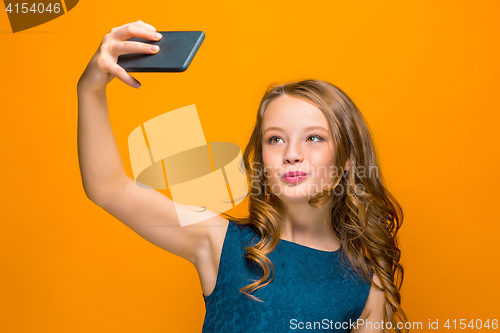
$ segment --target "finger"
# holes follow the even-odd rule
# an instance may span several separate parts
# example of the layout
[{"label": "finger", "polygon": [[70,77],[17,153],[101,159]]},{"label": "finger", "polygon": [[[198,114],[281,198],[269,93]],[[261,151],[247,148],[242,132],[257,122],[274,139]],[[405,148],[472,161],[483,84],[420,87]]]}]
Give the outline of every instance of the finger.
[{"label": "finger", "polygon": [[110,33],[127,25],[131,24],[132,23],[128,23],[121,26],[115,27],[113,27],[110,31]]},{"label": "finger", "polygon": [[127,40],[133,37],[143,38],[153,40],[160,40],[156,36],[157,32],[139,23],[134,24],[129,24],[121,27],[112,32],[114,38],[122,41]]},{"label": "finger", "polygon": [[118,29],[128,25],[135,24],[139,24],[146,27],[156,31],[156,28],[155,28],[151,25],[144,22],[140,20],[139,20],[135,22],[130,22],[125,24],[121,26],[112,28],[110,32],[111,32]]},{"label": "finger", "polygon": [[[114,56],[118,56],[123,54],[136,53],[156,54],[159,50],[158,45],[154,45],[147,43],[135,41],[125,41],[121,42],[116,42],[109,45],[108,51],[110,55]],[[158,47],[157,50],[153,47]]]},{"label": "finger", "polygon": [[138,21],[136,21],[140,24],[153,30],[154,31],[156,31],[156,28],[155,27],[140,20]]},{"label": "finger", "polygon": [[114,75],[120,79],[123,82],[135,88],[139,88],[141,85],[139,81],[138,81],[129,74],[128,74],[124,68],[113,62],[107,62],[106,65],[106,69],[110,74]]}]

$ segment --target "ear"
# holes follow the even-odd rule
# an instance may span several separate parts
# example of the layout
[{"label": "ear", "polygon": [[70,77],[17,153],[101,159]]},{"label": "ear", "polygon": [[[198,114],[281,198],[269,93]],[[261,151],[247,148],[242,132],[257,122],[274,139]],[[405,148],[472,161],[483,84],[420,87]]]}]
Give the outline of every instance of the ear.
[{"label": "ear", "polygon": [[346,161],[346,162],[344,170],[348,170],[349,166],[349,161]]}]

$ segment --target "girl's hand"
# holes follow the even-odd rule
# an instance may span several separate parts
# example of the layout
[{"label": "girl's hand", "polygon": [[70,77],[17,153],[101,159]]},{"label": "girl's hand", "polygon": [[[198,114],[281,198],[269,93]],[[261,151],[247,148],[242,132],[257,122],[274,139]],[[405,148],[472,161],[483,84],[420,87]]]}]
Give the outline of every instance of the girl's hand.
[{"label": "girl's hand", "polygon": [[78,89],[97,91],[104,90],[109,82],[115,77],[117,77],[126,84],[136,88],[140,88],[140,83],[128,73],[124,68],[117,64],[118,56],[123,54],[134,53],[146,53],[153,54],[158,52],[158,50],[153,50],[152,45],[144,42],[126,41],[133,37],[143,38],[157,41],[161,39],[161,34],[156,32],[156,29],[152,26],[139,20],[138,22],[129,23],[119,27],[112,28],[110,32],[105,35],[97,51],[92,58],[87,66],[78,83]]}]

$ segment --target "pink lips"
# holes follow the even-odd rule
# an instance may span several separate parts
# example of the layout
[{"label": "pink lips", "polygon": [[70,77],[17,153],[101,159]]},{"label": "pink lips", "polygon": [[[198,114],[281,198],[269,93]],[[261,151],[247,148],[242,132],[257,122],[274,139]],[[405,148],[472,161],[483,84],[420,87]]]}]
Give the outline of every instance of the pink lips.
[{"label": "pink lips", "polygon": [[282,177],[286,182],[290,183],[294,183],[298,182],[307,177],[307,173],[299,171],[292,171],[284,174]]}]

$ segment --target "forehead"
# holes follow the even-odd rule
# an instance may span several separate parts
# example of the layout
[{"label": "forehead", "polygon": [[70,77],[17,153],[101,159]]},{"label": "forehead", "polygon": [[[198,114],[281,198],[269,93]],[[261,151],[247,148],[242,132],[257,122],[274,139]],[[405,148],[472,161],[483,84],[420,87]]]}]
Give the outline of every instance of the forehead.
[{"label": "forehead", "polygon": [[286,130],[287,128],[294,129],[306,128],[313,126],[320,126],[328,129],[329,127],[327,119],[321,110],[317,107],[304,99],[292,96],[283,95],[270,102],[264,112],[262,127],[263,131],[272,126],[278,126]]}]

